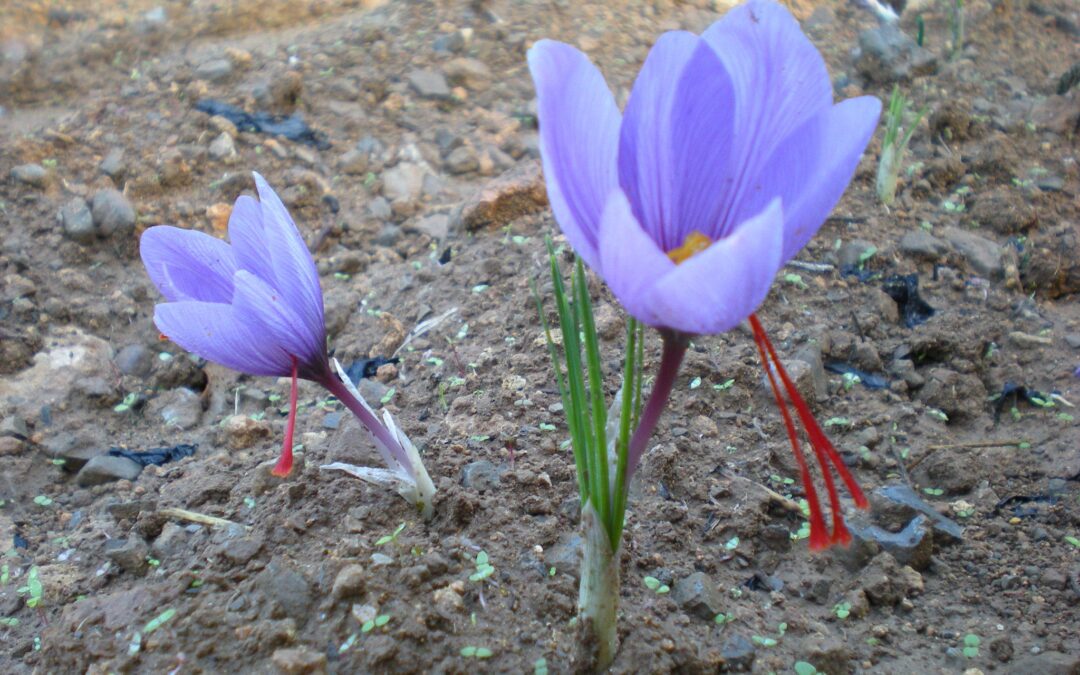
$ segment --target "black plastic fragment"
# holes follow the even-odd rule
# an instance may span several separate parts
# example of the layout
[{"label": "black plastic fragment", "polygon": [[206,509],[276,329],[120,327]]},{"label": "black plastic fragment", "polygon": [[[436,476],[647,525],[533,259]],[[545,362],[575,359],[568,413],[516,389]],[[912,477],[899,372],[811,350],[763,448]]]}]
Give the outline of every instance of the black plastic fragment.
[{"label": "black plastic fragment", "polygon": [[1021,400],[1025,401],[1038,408],[1046,408],[1053,404],[1050,395],[1028,387],[1010,382],[1006,382],[1003,386],[1001,392],[994,397],[994,421],[998,421],[1002,413],[1011,401],[1011,407],[1016,407]]},{"label": "black plastic fragment", "polygon": [[447,247],[442,253],[439,258],[438,261],[440,265],[444,265],[450,262],[452,258],[452,247]]},{"label": "black plastic fragment", "polygon": [[882,389],[888,387],[888,380],[882,376],[864,371],[846,363],[840,362],[829,362],[824,365],[825,370],[843,375],[850,374],[857,376],[862,384],[869,389]]},{"label": "black plastic fragment", "polygon": [[375,358],[357,360],[345,368],[345,372],[354,385],[358,385],[360,380],[362,379],[375,377],[377,371],[382,365],[399,363],[401,361],[396,357],[388,358],[380,356],[373,357]]},{"label": "black plastic fragment", "polygon": [[17,549],[28,549],[29,545],[28,541],[20,532],[16,530],[13,534],[13,547]]},{"label": "black plastic fragment", "polygon": [[325,133],[313,130],[298,113],[290,116],[276,115],[264,112],[248,113],[239,108],[214,99],[203,99],[195,104],[195,109],[213,116],[221,116],[233,123],[239,131],[263,133],[275,136],[280,136],[292,141],[309,145],[321,150],[331,147]]},{"label": "black plastic fragment", "polygon": [[920,297],[918,289],[918,275],[914,274],[907,275],[894,275],[885,279],[881,289],[897,303],[905,327],[912,328],[923,323],[935,314],[935,310]]},{"label": "black plastic fragment", "polygon": [[160,465],[193,455],[197,448],[197,444],[179,444],[174,446],[154,448],[146,451],[130,451],[116,447],[110,448],[107,454],[110,456],[125,457],[143,466]]}]

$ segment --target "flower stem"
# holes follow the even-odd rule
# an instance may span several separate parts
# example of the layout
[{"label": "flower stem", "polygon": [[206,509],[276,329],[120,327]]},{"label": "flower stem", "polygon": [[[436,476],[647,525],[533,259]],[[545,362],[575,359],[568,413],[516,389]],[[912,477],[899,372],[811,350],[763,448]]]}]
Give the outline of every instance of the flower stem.
[{"label": "flower stem", "polygon": [[[398,441],[366,405],[356,398],[339,378],[332,374],[328,374],[325,379],[318,382],[342,402],[358,419],[366,430],[370,433],[375,445],[386,465],[393,470],[400,467],[408,471],[412,468],[408,457],[404,449]],[[410,472],[409,478],[414,479]]]},{"label": "flower stem", "polygon": [[638,425],[630,441],[628,452],[628,461],[624,486],[628,484],[637,467],[669,398],[672,391],[679,368],[689,343],[689,336],[671,331],[662,331],[663,345],[660,366],[650,396],[642,411]]},{"label": "flower stem", "polygon": [[579,628],[582,638],[579,642],[585,667],[600,672],[607,668],[612,662],[618,647],[617,616],[620,586],[619,549],[612,549],[610,538],[592,503],[588,500],[583,508],[581,517],[584,549],[580,576],[578,610]]}]

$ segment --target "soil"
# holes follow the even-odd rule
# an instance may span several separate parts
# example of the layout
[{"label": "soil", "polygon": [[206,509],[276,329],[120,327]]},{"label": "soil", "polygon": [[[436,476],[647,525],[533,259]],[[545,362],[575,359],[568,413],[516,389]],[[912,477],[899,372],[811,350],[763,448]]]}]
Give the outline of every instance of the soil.
[{"label": "soil", "polygon": [[[578,505],[565,428],[530,292],[533,277],[546,294],[544,236],[557,235],[539,179],[534,96],[523,54],[540,37],[566,40],[590,52],[623,100],[648,49],[663,29],[702,30],[727,7],[717,2],[423,2],[238,0],[230,3],[17,0],[0,11],[0,301],[0,564],[0,669],[4,672],[542,672],[574,672]],[[873,189],[883,130],[878,130],[846,195],[820,233],[780,277],[759,315],[875,507],[854,519],[857,537],[851,548],[812,555],[801,538],[797,469],[748,331],[696,339],[632,491],[622,557],[621,644],[613,672],[791,671],[799,660],[828,673],[1080,673],[1080,386],[1080,311],[1079,86],[1058,94],[1059,78],[1078,60],[1078,6],[1068,0],[965,2],[966,42],[951,55],[948,2],[907,10],[898,25],[912,37],[922,11],[926,49],[875,61],[859,32],[878,28],[873,14],[856,4],[826,0],[795,7],[808,33],[825,55],[840,98],[868,93],[887,99],[895,83],[929,113],[914,133],[895,204],[884,208]],[[313,250],[322,276],[332,348],[341,362],[394,353],[417,324],[455,309],[360,387],[372,404],[385,404],[420,449],[438,489],[435,519],[423,523],[397,494],[318,467],[336,460],[378,466],[378,457],[340,406],[314,385],[301,387],[303,460],[286,481],[268,475],[282,439],[287,382],[246,376],[199,361],[159,336],[150,319],[158,296],[136,256],[139,233],[164,222],[223,235],[230,203],[253,187],[249,171],[261,171],[283,196]],[[207,97],[254,112],[299,113],[329,143],[304,144],[243,130],[194,108]],[[599,280],[594,287],[611,391],[618,379],[624,318]],[[909,326],[882,281],[914,274],[932,317]],[[196,444],[194,455],[146,468],[102,455],[111,447],[140,450]],[[486,551],[495,574],[472,582],[478,552]],[[859,381],[821,367],[838,363],[861,370]],[[649,335],[646,367],[656,368],[660,340]],[[32,568],[43,592],[33,608],[29,582]],[[191,513],[228,522],[193,522]]]}]

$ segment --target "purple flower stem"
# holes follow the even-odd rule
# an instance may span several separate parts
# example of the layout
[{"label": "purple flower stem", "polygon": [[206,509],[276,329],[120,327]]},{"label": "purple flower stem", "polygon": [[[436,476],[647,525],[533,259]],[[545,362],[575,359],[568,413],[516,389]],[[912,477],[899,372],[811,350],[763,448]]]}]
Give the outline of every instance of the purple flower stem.
[{"label": "purple flower stem", "polygon": [[318,382],[342,402],[359,420],[372,436],[379,451],[387,465],[391,469],[396,465],[400,466],[414,479],[412,464],[405,451],[382,422],[378,420],[372,412],[356,399],[341,380],[333,374],[329,374]]},{"label": "purple flower stem", "polygon": [[663,346],[659,369],[650,395],[642,411],[639,423],[630,440],[628,451],[627,473],[624,484],[629,486],[629,481],[637,467],[670,396],[674,386],[677,374],[689,343],[690,335],[668,330],[661,330]]}]

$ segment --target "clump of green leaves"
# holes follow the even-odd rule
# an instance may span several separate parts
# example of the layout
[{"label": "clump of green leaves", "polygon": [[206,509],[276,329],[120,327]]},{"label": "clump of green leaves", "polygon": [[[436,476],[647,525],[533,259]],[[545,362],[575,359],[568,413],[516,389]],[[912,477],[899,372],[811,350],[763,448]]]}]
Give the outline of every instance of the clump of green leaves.
[{"label": "clump of green leaves", "polygon": [[404,530],[406,527],[406,523],[402,521],[392,534],[381,536],[376,542],[375,546],[382,546],[391,543],[396,543],[399,536]]},{"label": "clump of green leaves", "polygon": [[[891,204],[895,198],[898,177],[906,150],[916,127],[926,112],[926,107],[922,108],[911,121],[905,125],[905,117],[908,111],[909,103],[905,95],[900,91],[899,86],[894,86],[885,118],[886,130],[876,180],[876,189],[879,199],[886,205]],[[902,127],[907,127],[902,134]]]},{"label": "clump of green leaves", "polygon": [[978,657],[981,640],[979,636],[974,634],[967,634],[964,638],[964,646],[962,651],[965,657],[970,658],[974,658]]},{"label": "clump of green leaves", "polygon": [[114,406],[114,411],[118,413],[126,412],[132,408],[138,400],[138,393],[132,392],[126,395],[122,401],[122,402]]},{"label": "clump of green leaves", "polygon": [[842,620],[847,618],[850,616],[851,604],[850,602],[841,602],[833,606],[833,612],[836,617]]},{"label": "clump of green leaves", "polygon": [[470,575],[469,580],[475,582],[482,581],[490,576],[495,572],[495,568],[489,563],[489,556],[485,551],[481,551],[477,554],[475,562],[476,566],[476,571]]},{"label": "clump of green leaves", "polygon": [[363,633],[369,633],[374,629],[383,627],[390,621],[391,616],[387,614],[383,614],[375,616],[376,617],[367,621],[362,624],[361,631]]},{"label": "clump of green leaves", "polygon": [[35,608],[41,605],[43,598],[43,586],[40,580],[38,568],[33,565],[28,572],[26,584],[16,589],[17,594],[22,595],[28,595],[26,602],[26,606],[30,608]]}]

